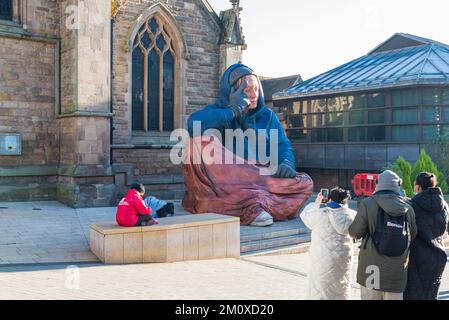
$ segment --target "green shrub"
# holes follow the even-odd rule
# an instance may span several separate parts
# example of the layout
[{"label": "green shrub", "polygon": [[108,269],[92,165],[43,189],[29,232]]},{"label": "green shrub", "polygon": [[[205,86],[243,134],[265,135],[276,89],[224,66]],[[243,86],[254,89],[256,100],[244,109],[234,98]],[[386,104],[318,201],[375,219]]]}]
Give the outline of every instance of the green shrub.
[{"label": "green shrub", "polygon": [[417,175],[421,172],[430,172],[434,173],[437,177],[438,181],[438,185],[442,190],[445,195],[449,192],[449,188],[446,179],[444,175],[438,168],[424,149],[422,149],[418,159],[413,166],[402,157],[398,158],[395,163],[389,165],[384,169],[389,170],[394,172],[400,176],[403,181],[403,185],[402,186],[407,196],[410,197],[413,195],[413,182]]},{"label": "green shrub", "polygon": [[402,174],[403,175],[400,175],[403,181],[403,182],[402,186],[405,191],[407,196],[411,197],[413,194],[413,183],[411,179],[412,168],[410,163],[406,161],[403,157],[399,157],[396,161],[397,164]]},{"label": "green shrub", "polygon": [[446,179],[442,173],[438,168],[424,149],[422,149],[419,157],[414,166],[411,175],[412,182],[420,172],[429,172],[434,173],[437,177],[438,182],[438,186],[442,189],[443,193],[448,193],[449,189],[447,184]]},{"label": "green shrub", "polygon": [[406,196],[410,197],[413,196],[413,185],[411,181],[411,175],[412,167],[410,163],[406,161],[403,157],[398,157],[400,158],[397,158],[396,162],[392,164],[390,164],[384,169],[386,170],[390,170],[394,172],[401,178],[403,182],[402,187],[404,190],[406,194]]},{"label": "green shrub", "polygon": [[449,160],[448,162],[449,156],[449,133],[435,139],[434,144],[435,148],[437,148],[439,154],[439,158],[437,164],[438,167],[442,173],[445,178],[446,176],[446,182],[449,182],[448,177],[449,179]]}]

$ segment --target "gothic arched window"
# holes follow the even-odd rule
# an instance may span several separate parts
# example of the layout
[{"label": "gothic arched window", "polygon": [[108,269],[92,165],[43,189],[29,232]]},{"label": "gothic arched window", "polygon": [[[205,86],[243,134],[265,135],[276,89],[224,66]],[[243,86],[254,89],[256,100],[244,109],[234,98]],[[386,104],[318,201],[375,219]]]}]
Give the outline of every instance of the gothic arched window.
[{"label": "gothic arched window", "polygon": [[133,42],[132,61],[132,130],[137,131],[170,131],[174,129],[174,95],[175,63],[176,57],[171,38],[164,25],[158,18],[152,17],[141,26]]},{"label": "gothic arched window", "polygon": [[0,20],[12,20],[13,18],[13,0],[1,0],[0,3]]}]

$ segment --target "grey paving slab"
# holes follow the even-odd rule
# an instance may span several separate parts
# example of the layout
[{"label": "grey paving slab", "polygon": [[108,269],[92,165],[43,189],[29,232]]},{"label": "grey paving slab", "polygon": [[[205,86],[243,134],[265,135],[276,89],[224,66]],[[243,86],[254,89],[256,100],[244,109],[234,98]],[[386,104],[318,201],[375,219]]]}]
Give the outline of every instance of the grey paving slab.
[{"label": "grey paving slab", "polygon": [[[30,263],[44,260],[45,251],[48,253],[48,259],[55,262],[76,262],[79,256],[83,260],[98,261],[96,257],[91,253],[89,247],[90,225],[97,222],[106,221],[115,221],[116,207],[74,209],[56,201],[46,201],[36,202],[0,202],[0,206],[8,209],[0,209],[0,265],[15,263],[26,263],[28,258]],[[298,230],[306,230],[304,225],[299,219],[282,222],[278,222],[267,228],[241,227],[242,241],[270,239],[274,237],[287,236],[298,233]],[[190,214],[183,209],[179,200],[174,201],[176,215],[185,215]],[[288,240],[279,242],[284,243]]]},{"label": "grey paving slab", "polygon": [[[151,299],[156,298],[170,300],[196,299],[201,300],[213,299],[220,300],[240,299],[259,300],[276,300],[280,299],[297,300],[306,299],[308,264],[308,253],[290,255],[255,257],[240,259],[227,259],[170,263],[141,264],[120,266],[106,265],[95,263],[78,263],[75,269],[66,269],[70,264],[52,264],[0,266],[0,299]],[[449,299],[449,268],[446,267],[440,292],[440,299]],[[358,265],[354,264],[353,269],[352,299],[360,299],[359,287],[355,282],[355,271]]]},{"label": "grey paving slab", "polygon": [[304,299],[306,278],[285,272],[237,259],[222,259],[218,260],[197,261],[173,263],[118,266],[107,266],[96,264],[80,265],[78,271],[78,282],[67,282],[66,265],[55,265],[0,267],[0,299],[152,299],[156,297],[169,300],[178,299],[215,299],[219,300],[242,299],[272,300],[277,299]]}]

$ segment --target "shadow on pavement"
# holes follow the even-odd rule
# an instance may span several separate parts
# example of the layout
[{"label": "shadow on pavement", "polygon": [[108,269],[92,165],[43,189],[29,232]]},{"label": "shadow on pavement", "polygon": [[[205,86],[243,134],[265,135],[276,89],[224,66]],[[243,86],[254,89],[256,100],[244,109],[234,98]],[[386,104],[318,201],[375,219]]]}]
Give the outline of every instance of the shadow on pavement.
[{"label": "shadow on pavement", "polygon": [[41,263],[19,264],[12,264],[0,266],[0,273],[23,272],[56,270],[60,270],[67,269],[67,267],[88,268],[93,267],[106,266],[102,263],[98,262],[75,262],[71,263],[66,262],[62,263]]}]

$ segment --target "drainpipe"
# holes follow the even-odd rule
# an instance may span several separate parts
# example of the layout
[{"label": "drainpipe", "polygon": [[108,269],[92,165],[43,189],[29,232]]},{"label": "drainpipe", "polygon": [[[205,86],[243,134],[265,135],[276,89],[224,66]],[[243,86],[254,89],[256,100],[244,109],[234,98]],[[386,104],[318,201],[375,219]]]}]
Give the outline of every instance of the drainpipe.
[{"label": "drainpipe", "polygon": [[[114,19],[111,19],[110,38],[110,113],[113,114],[113,89],[112,85],[113,79],[113,46],[114,40],[113,42],[114,31],[113,33],[114,27]],[[113,141],[113,129],[114,131],[113,122],[113,116],[111,116],[110,121],[110,165],[112,165],[113,161],[113,153],[112,149]]]}]

